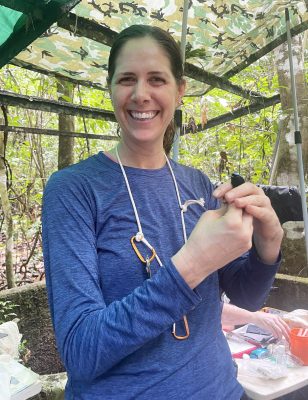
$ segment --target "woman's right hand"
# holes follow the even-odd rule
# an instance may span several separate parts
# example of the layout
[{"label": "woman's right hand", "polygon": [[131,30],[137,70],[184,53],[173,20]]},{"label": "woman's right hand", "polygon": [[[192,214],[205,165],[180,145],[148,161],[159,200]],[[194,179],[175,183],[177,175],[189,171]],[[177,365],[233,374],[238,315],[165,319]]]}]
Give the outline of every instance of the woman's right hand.
[{"label": "woman's right hand", "polygon": [[189,286],[193,289],[212,273],[238,257],[250,249],[252,245],[253,223],[253,217],[249,215],[242,209],[237,207],[233,204],[224,204],[221,209],[207,211],[201,216],[186,243],[172,258],[173,263]]}]

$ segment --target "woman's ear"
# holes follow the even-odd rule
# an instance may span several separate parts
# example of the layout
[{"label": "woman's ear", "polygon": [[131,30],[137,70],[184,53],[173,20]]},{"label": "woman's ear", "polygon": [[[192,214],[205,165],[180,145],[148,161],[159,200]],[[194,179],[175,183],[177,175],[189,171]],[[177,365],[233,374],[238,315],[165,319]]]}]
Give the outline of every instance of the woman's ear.
[{"label": "woman's ear", "polygon": [[179,92],[179,99],[180,99],[179,103],[181,103],[181,98],[184,96],[186,88],[186,81],[183,77],[180,83],[178,88]]}]

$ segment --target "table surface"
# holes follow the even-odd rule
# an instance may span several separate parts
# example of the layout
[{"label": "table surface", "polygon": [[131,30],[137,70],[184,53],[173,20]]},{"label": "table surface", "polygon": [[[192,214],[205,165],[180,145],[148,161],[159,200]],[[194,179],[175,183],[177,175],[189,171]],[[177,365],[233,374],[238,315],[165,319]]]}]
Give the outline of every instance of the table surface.
[{"label": "table surface", "polygon": [[255,400],[272,400],[308,385],[308,366],[297,367],[293,368],[288,368],[288,376],[274,380],[264,379],[245,375],[243,371],[244,369],[243,364],[246,360],[238,359],[236,361],[238,365],[238,380],[243,387],[248,396]]}]

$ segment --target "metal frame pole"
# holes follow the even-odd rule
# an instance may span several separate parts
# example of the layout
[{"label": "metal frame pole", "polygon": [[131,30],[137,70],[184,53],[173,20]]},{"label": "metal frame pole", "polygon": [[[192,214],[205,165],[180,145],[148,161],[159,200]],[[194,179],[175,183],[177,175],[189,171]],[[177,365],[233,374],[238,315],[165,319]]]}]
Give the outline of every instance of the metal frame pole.
[{"label": "metal frame pole", "polygon": [[290,69],[291,87],[292,99],[294,115],[294,129],[295,127],[294,135],[297,152],[297,156],[300,186],[301,199],[303,216],[304,223],[306,255],[306,260],[308,260],[308,219],[306,197],[305,188],[304,173],[302,153],[302,149],[301,145],[302,141],[301,134],[299,128],[299,123],[297,102],[296,87],[292,53],[291,35],[290,26],[289,10],[286,7],[285,12],[287,39],[289,60]]},{"label": "metal frame pole", "polygon": [[[182,113],[181,106],[180,106],[176,109],[175,114],[175,124],[176,130],[173,145],[173,157],[172,157],[174,161],[178,161],[179,153],[179,144],[182,125]],[[187,27],[188,13],[189,0],[184,0],[183,9],[182,27],[181,38],[181,51],[183,63],[183,66],[185,61],[186,38]]]}]

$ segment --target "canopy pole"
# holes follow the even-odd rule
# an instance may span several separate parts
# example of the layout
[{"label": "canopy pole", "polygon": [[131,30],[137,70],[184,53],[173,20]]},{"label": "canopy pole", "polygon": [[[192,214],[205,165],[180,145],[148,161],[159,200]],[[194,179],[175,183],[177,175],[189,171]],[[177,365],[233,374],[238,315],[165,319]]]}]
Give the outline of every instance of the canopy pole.
[{"label": "canopy pole", "polygon": [[305,188],[304,173],[302,153],[302,149],[301,145],[302,141],[301,134],[299,128],[299,123],[297,101],[296,87],[292,53],[291,35],[290,26],[289,10],[286,7],[285,12],[286,26],[288,49],[289,61],[290,69],[291,87],[292,99],[294,115],[294,136],[297,152],[298,169],[299,173],[301,198],[304,226],[306,254],[306,260],[308,260],[308,220],[306,198]]},{"label": "canopy pole", "polygon": [[[182,125],[182,113],[181,106],[179,106],[175,111],[175,128],[176,130],[174,139],[173,144],[173,159],[174,161],[178,161],[179,153],[179,147],[180,137]],[[183,66],[185,62],[186,37],[187,30],[188,12],[189,0],[184,0],[183,9],[182,27],[181,38],[181,53],[183,62]]]}]

